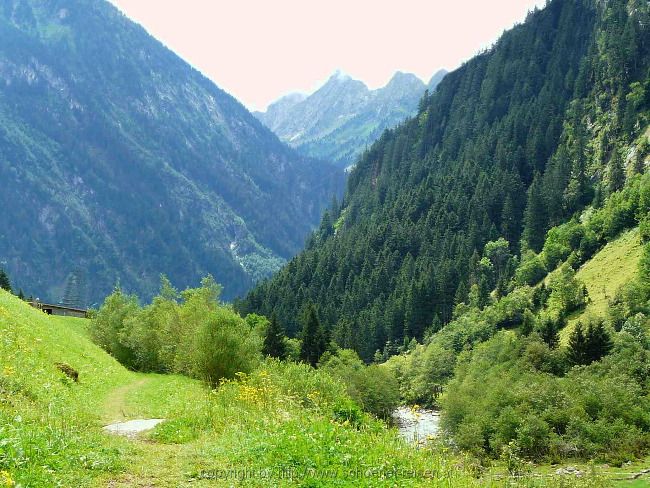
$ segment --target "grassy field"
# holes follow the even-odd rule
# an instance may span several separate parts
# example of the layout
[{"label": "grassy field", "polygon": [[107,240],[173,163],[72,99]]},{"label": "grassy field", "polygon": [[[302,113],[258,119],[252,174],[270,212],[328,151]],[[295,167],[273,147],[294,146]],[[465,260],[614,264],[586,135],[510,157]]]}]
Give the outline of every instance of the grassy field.
[{"label": "grassy field", "polygon": [[562,343],[566,343],[573,328],[578,321],[593,317],[604,317],[607,311],[608,302],[622,285],[636,277],[638,263],[642,253],[638,228],[626,232],[612,242],[608,244],[590,260],[582,266],[575,277],[586,285],[589,296],[589,303],[584,309],[570,318],[567,325],[561,332]]},{"label": "grassy field", "polygon": [[[462,458],[437,445],[418,449],[402,441],[394,430],[360,412],[346,396],[342,385],[323,373],[301,365],[270,362],[255,373],[221,385],[219,389],[212,392],[197,381],[178,376],[134,373],[126,370],[89,340],[86,320],[46,316],[0,290],[0,486],[41,487],[98,486],[111,487],[246,486],[257,487],[280,486],[326,487],[333,486],[432,486],[455,487],[488,486],[610,486],[613,482],[600,475],[578,479],[550,476],[538,471],[530,478],[513,480],[502,474],[483,474]],[[109,422],[137,418],[164,418],[168,420],[149,433],[134,439],[110,436],[101,430]],[[79,383],[70,380],[56,368],[55,363],[67,363],[79,372]]]}]

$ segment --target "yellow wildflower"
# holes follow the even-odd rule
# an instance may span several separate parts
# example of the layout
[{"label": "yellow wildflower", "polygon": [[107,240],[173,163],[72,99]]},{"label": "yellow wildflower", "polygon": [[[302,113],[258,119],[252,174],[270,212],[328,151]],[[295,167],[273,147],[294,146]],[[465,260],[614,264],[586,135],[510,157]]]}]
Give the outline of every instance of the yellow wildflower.
[{"label": "yellow wildflower", "polygon": [[10,473],[6,471],[0,471],[0,486],[5,487],[11,487],[15,486],[15,483],[11,477]]},{"label": "yellow wildflower", "polygon": [[5,365],[3,369],[3,376],[7,376],[6,377],[14,375],[16,371],[12,366],[6,365]]}]

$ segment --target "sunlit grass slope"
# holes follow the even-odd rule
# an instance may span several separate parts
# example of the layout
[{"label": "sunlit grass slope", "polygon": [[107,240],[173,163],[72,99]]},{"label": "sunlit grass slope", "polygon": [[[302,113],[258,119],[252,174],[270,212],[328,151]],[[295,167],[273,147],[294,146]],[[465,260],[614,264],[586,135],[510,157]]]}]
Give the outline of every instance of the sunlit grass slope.
[{"label": "sunlit grass slope", "polygon": [[569,319],[568,324],[561,333],[563,342],[567,340],[570,332],[578,321],[590,318],[605,317],[609,300],[613,298],[619,288],[626,283],[634,279],[637,273],[638,263],[642,253],[642,248],[639,236],[639,229],[635,228],[622,234],[620,237],[609,243],[592,258],[581,267],[576,274],[576,278],[586,285],[589,296],[589,302],[584,309]]}]

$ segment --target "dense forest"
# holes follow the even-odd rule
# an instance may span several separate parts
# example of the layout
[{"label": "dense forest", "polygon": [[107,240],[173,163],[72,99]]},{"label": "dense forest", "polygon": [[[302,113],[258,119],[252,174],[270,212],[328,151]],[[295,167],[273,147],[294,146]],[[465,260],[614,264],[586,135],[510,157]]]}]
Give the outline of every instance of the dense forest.
[{"label": "dense forest", "polygon": [[392,355],[414,338],[420,341],[451,321],[456,305],[471,302],[482,304],[512,291],[512,274],[523,261],[534,271],[535,257],[544,245],[546,232],[592,204],[599,209],[608,196],[623,188],[633,175],[643,171],[647,143],[632,144],[646,129],[650,104],[650,20],[648,3],[636,0],[614,0],[609,2],[553,0],[542,10],[531,13],[526,22],[505,33],[495,45],[446,76],[435,93],[421,100],[418,115],[384,134],[360,159],[350,177],[343,203],[332,205],[303,251],[271,279],[262,283],[236,306],[244,313],[275,314],[293,336],[300,330],[299,318],[313,304],[322,322],[338,345],[356,350],[368,362],[377,354]]}]

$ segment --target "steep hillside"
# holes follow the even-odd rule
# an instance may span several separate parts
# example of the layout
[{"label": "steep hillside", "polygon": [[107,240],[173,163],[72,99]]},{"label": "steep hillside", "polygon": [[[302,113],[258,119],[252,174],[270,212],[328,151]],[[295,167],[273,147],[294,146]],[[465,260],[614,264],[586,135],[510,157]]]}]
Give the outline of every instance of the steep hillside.
[{"label": "steep hillside", "polygon": [[283,98],[271,105],[265,113],[255,113],[257,117],[283,140],[305,155],[332,161],[343,168],[353,164],[366,147],[376,140],[386,128],[391,128],[416,112],[419,101],[427,88],[433,92],[446,73],[443,69],[434,75],[427,86],[414,75],[397,72],[385,87],[371,91],[361,82],[339,72],[335,73],[319,90],[307,97],[294,94]]},{"label": "steep hillside", "polygon": [[149,297],[156,288],[159,273],[166,273],[183,288],[211,272],[224,286],[227,299],[246,291],[254,281],[271,273],[302,247],[304,239],[343,180],[340,172],[327,164],[306,158],[289,149],[238,103],[103,0],[9,0],[0,5],[0,197],[0,261],[5,263],[17,286],[43,299],[60,300],[67,277],[75,271],[85,276],[87,298],[92,302],[106,295],[118,280],[125,287]]},{"label": "steep hillside", "polygon": [[[276,312],[292,334],[299,330],[300,311],[313,302],[338,343],[359,350],[367,361],[389,344],[402,344],[450,321],[455,305],[470,299],[473,286],[483,302],[494,286],[503,294],[508,268],[500,261],[483,277],[481,255],[487,242],[503,237],[509,253],[540,252],[546,232],[592,202],[599,207],[606,196],[623,187],[631,175],[644,171],[649,144],[643,136],[650,108],[650,19],[647,1],[552,0],[543,10],[530,14],[525,23],[505,33],[493,47],[446,76],[432,95],[421,103],[417,116],[386,133],[365,153],[350,176],[343,204],[327,212],[306,250],[269,281],[258,286],[241,305],[241,311]],[[490,251],[507,253],[499,242]]]},{"label": "steep hillside", "polygon": [[625,285],[633,281],[636,276],[643,249],[638,229],[634,229],[627,232],[612,242],[608,243],[604,248],[576,272],[576,279],[585,284],[588,294],[588,302],[586,306],[568,319],[567,326],[561,331],[562,343],[566,343],[577,322],[597,318],[606,318],[610,301],[614,299],[618,291]]},{"label": "steep hillside", "polygon": [[605,462],[616,467],[650,455],[649,389],[650,347],[650,174],[632,176],[622,190],[612,193],[600,209],[588,208],[579,216],[548,231],[541,253],[527,253],[520,263],[509,254],[503,240],[486,244],[480,272],[484,278],[491,274],[491,267],[508,261],[513,268],[505,273],[509,284],[482,297],[478,286],[472,288],[468,300],[455,306],[453,320],[439,330],[430,332],[422,345],[412,340],[385,364],[400,380],[403,397],[411,402],[434,403],[442,408],[442,424],[459,448],[478,457],[503,458],[505,453],[519,459],[557,463],[567,458]]}]

